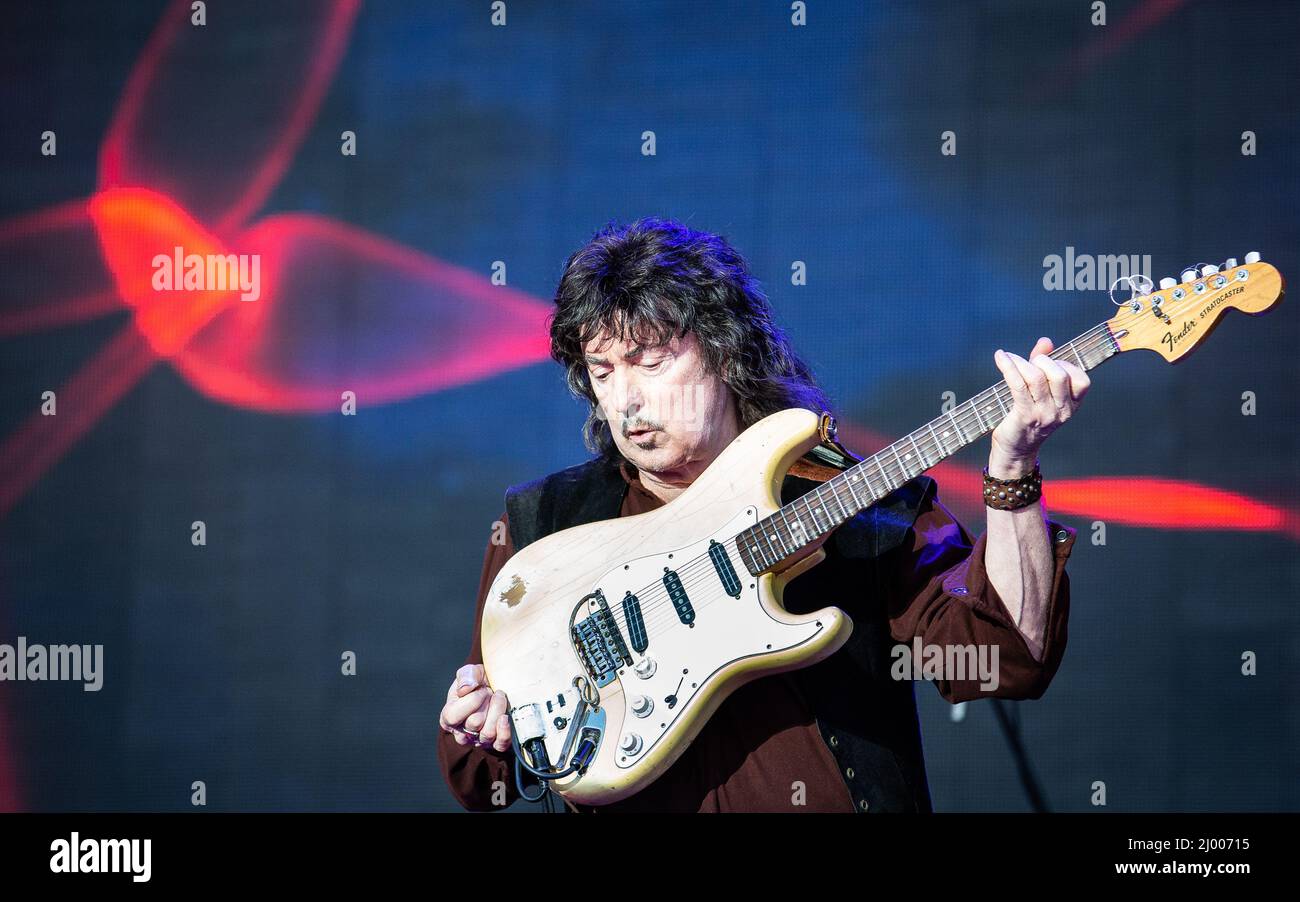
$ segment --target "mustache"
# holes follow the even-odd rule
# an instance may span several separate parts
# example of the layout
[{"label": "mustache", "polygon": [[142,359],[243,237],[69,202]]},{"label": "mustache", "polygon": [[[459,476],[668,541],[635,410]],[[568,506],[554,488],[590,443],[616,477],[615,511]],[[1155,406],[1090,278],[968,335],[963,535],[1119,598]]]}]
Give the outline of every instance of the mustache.
[{"label": "mustache", "polygon": [[626,439],[632,431],[641,430],[662,430],[663,426],[660,424],[649,422],[642,420],[638,420],[631,423],[625,422],[622,429],[622,434]]}]

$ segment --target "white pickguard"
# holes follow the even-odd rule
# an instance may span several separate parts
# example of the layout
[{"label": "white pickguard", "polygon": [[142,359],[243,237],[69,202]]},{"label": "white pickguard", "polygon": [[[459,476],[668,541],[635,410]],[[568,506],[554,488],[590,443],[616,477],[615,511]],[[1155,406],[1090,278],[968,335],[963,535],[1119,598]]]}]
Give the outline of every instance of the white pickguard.
[{"label": "white pickguard", "polygon": [[[620,749],[615,760],[619,767],[628,767],[649,753],[725,665],[743,659],[795,647],[809,641],[824,628],[819,622],[792,624],[777,620],[760,604],[757,578],[750,575],[733,551],[731,557],[742,587],[739,599],[728,594],[707,557],[711,538],[723,543],[757,521],[757,513],[752,507],[736,516],[728,525],[714,535],[677,549],[634,559],[606,574],[596,585],[615,609],[627,591],[638,593],[648,586],[661,586],[665,568],[675,569],[689,562],[683,582],[696,616],[691,626],[684,625],[672,605],[664,600],[646,614],[649,643],[644,655],[632,650],[634,664],[649,658],[655,662],[654,674],[642,679],[633,668],[619,668],[619,681],[623,687],[622,702],[628,707],[623,721],[624,733],[634,732],[642,738],[641,748],[631,755]],[[632,699],[637,696],[648,696],[653,706],[646,716],[633,713]],[[605,741],[622,741],[623,737],[606,736]]]}]

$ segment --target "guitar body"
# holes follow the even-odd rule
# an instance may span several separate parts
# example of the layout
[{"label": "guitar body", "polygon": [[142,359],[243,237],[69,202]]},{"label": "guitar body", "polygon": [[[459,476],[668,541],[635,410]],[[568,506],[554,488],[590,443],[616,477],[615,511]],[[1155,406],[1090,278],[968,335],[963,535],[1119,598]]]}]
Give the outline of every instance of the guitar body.
[{"label": "guitar body", "polygon": [[[651,512],[573,527],[542,538],[513,555],[495,579],[485,600],[480,639],[488,684],[507,693],[517,723],[541,720],[549,762],[567,762],[585,739],[596,744],[585,771],[555,780],[551,787],[575,803],[598,805],[624,799],[648,785],[677,759],[726,697],[738,687],[762,675],[804,667],[830,655],[846,642],[853,625],[845,613],[831,606],[806,615],[792,615],[781,606],[784,585],[826,556],[819,540],[758,576],[751,575],[735,551],[734,536],[780,508],[780,488],[790,465],[819,441],[817,414],[788,408],[747,428],[676,500]],[[615,655],[607,668],[583,662],[571,624],[619,623],[628,656]],[[729,584],[712,561],[711,540],[729,547],[735,578]],[[640,618],[627,617],[627,593],[639,598]],[[589,596],[598,588],[614,617],[601,620],[601,600]],[[664,586],[675,573],[682,589],[676,595]],[[643,642],[637,642],[637,623],[643,623]],[[581,705],[584,693],[595,705]]]}]

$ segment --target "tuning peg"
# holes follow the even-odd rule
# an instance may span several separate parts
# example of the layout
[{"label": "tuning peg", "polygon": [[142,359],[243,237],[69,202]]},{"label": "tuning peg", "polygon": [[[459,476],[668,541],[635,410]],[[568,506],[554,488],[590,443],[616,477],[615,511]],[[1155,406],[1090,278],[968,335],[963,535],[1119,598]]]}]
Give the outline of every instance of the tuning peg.
[{"label": "tuning peg", "polygon": [[1174,278],[1168,277],[1163,277],[1159,283],[1160,290],[1164,290],[1175,287],[1178,283]]},{"label": "tuning peg", "polygon": [[1244,259],[1246,264],[1252,264],[1260,262],[1260,254],[1254,250],[1246,254]]},{"label": "tuning peg", "polygon": [[1196,279],[1197,273],[1194,268],[1185,269],[1181,274],[1181,282],[1190,282]]},{"label": "tuning peg", "polygon": [[1224,263],[1222,269],[1225,271],[1233,268],[1237,266],[1237,258],[1228,258]]},{"label": "tuning peg", "polygon": [[1206,265],[1201,268],[1200,274],[1205,277],[1207,277],[1218,272],[1218,267],[1211,265]]}]

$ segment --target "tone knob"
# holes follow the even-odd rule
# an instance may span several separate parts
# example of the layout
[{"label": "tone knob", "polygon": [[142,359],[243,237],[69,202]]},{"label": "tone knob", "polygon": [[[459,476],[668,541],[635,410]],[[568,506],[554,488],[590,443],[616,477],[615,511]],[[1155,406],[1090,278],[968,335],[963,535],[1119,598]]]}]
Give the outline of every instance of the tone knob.
[{"label": "tone knob", "polygon": [[640,679],[648,679],[656,673],[657,665],[653,658],[647,657],[633,665],[634,672]]},{"label": "tone knob", "polygon": [[1244,260],[1247,265],[1257,263],[1260,261],[1260,254],[1254,250],[1246,254]]},{"label": "tone knob", "polygon": [[654,706],[653,701],[648,695],[635,695],[632,699],[630,708],[635,716],[643,718],[648,716],[652,711]]},{"label": "tone knob", "polygon": [[1195,269],[1186,269],[1181,274],[1181,282],[1190,282],[1196,279],[1197,274]]},{"label": "tone knob", "polygon": [[629,755],[633,755],[641,750],[643,742],[641,736],[633,731],[622,735],[620,742],[619,747],[622,752]]},{"label": "tone knob", "polygon": [[1161,290],[1164,290],[1175,287],[1178,283],[1174,278],[1168,277],[1163,277],[1160,281],[1159,286]]},{"label": "tone knob", "polygon": [[1206,265],[1201,268],[1201,275],[1207,277],[1216,273],[1219,271],[1217,266],[1211,265]]}]

